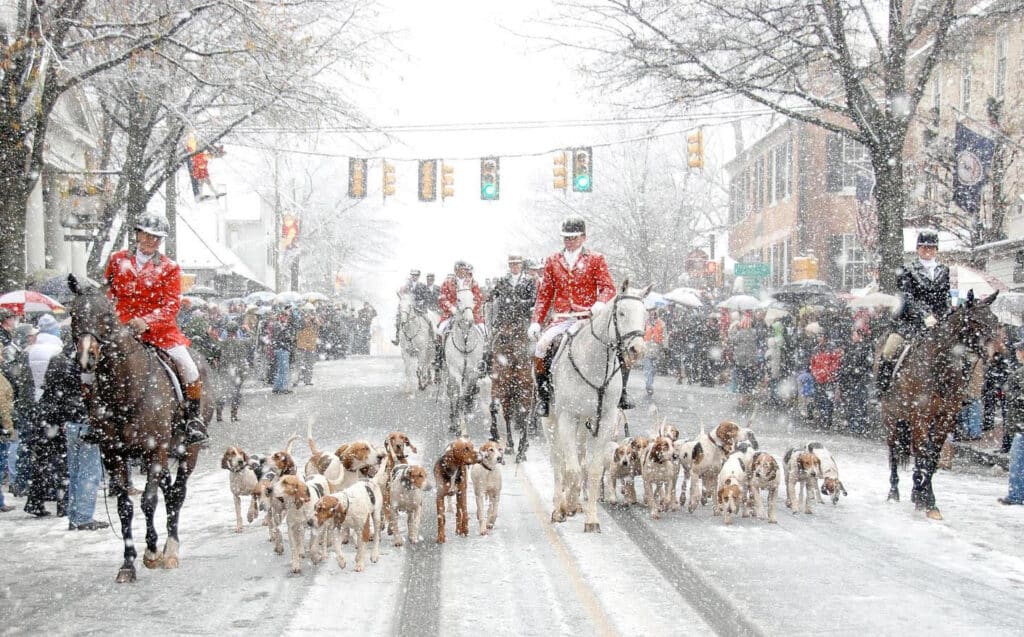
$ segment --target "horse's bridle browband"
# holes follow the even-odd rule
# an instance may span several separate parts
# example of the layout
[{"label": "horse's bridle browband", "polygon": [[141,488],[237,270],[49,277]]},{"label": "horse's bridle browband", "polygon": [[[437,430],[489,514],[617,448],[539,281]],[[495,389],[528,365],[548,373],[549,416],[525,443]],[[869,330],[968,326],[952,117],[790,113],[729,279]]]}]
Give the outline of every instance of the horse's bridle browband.
[{"label": "horse's bridle browband", "polygon": [[612,317],[610,321],[615,330],[615,341],[610,343],[604,341],[595,333],[593,318],[589,319],[591,333],[597,342],[604,346],[606,350],[615,352],[615,366],[611,369],[612,363],[607,355],[605,359],[605,370],[602,384],[598,385],[590,381],[579,367],[572,354],[572,344],[575,336],[571,333],[565,346],[568,358],[574,370],[586,384],[597,391],[598,396],[597,419],[592,428],[589,421],[585,424],[591,431],[593,436],[597,436],[599,432],[604,395],[611,381],[621,370],[622,366],[621,359],[623,352],[623,345],[629,339],[643,336],[644,332],[640,330],[633,330],[623,335],[620,331],[616,310],[620,301],[627,300],[634,300],[643,303],[643,298],[633,295],[621,295],[614,298],[611,308]]}]

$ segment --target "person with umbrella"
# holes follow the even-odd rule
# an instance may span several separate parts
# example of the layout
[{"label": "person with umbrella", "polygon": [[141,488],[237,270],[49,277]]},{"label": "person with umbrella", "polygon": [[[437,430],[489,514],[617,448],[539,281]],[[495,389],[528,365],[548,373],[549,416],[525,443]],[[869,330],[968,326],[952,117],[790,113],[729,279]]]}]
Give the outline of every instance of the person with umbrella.
[{"label": "person with umbrella", "polygon": [[932,327],[950,311],[950,272],[947,266],[938,262],[936,258],[938,249],[938,233],[932,230],[923,230],[918,234],[916,248],[918,258],[909,266],[901,268],[897,275],[896,284],[902,303],[901,308],[894,318],[894,330],[888,337],[883,348],[876,382],[882,392],[889,390],[898,355],[903,350],[905,338],[915,336]]},{"label": "person with umbrella", "polygon": [[202,386],[198,367],[188,351],[189,340],[178,327],[176,319],[181,301],[181,271],[179,265],[159,251],[161,241],[169,232],[168,220],[157,214],[144,212],[136,222],[136,247],[134,251],[122,250],[111,255],[104,276],[109,285],[109,295],[114,301],[119,319],[135,332],[140,340],[165,350],[174,363],[185,387],[186,403],[184,428],[185,446],[207,444],[209,440],[200,409]]}]

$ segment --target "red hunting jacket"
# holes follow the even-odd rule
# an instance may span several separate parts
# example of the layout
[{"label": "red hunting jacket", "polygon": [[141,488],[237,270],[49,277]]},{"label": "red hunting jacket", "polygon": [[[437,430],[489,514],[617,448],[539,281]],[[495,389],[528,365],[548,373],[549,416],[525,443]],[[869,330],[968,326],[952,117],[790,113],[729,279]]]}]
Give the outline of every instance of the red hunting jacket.
[{"label": "red hunting jacket", "polygon": [[[533,312],[532,321],[542,325],[550,310],[553,315],[580,312],[588,312],[595,302],[600,301],[608,303],[616,296],[615,285],[604,256],[584,248],[571,272],[563,253],[559,252],[546,259],[543,275],[539,285],[536,303]],[[552,316],[552,323],[560,322],[569,317]]]},{"label": "red hunting jacket", "polygon": [[109,296],[114,300],[117,313],[122,323],[126,323],[133,318],[143,318],[149,325],[149,329],[140,335],[140,339],[162,349],[168,349],[177,345],[190,345],[190,340],[181,333],[176,323],[181,297],[181,273],[178,264],[159,252],[139,271],[136,267],[134,253],[123,250],[112,255],[108,263],[104,277],[109,284]]},{"label": "red hunting jacket", "polygon": [[[440,291],[439,304],[442,314],[440,320],[443,321],[453,316],[456,310],[458,303],[458,279],[448,278],[441,284]],[[477,283],[473,280],[471,287],[474,300],[473,315],[475,324],[483,324],[484,322],[482,311],[482,295],[479,287]]]}]

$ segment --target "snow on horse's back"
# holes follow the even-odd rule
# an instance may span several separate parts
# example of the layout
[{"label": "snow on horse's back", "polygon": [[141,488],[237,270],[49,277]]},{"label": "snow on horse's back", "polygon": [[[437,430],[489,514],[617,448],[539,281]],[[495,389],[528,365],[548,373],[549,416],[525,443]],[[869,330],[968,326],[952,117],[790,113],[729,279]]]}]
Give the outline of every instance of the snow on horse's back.
[{"label": "snow on horse's back", "polygon": [[650,286],[642,289],[629,288],[627,279],[615,298],[591,316],[572,327],[551,365],[552,394],[549,415],[544,421],[549,439],[554,482],[552,521],[559,522],[583,509],[579,501],[585,470],[588,491],[584,532],[600,531],[596,508],[603,469],[602,453],[612,439],[616,429],[615,415],[621,394],[620,359],[630,367],[641,359],[646,348],[643,340],[646,312],[642,299],[650,292]]}]

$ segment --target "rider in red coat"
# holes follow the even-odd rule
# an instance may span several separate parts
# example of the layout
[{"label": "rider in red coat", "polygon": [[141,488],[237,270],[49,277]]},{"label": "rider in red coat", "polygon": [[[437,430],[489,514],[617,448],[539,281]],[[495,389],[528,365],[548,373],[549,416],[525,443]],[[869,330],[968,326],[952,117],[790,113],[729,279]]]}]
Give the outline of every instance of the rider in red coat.
[{"label": "rider in red coat", "polygon": [[471,265],[463,261],[458,261],[455,265],[455,277],[446,279],[440,287],[439,305],[442,313],[438,330],[443,334],[450,320],[456,312],[458,303],[458,293],[462,288],[471,290],[474,301],[473,311],[474,321],[477,325],[483,325],[482,296],[479,286],[473,278]]},{"label": "rider in red coat", "polygon": [[176,320],[181,300],[181,273],[178,264],[159,252],[159,244],[168,231],[168,222],[161,216],[146,212],[136,224],[137,246],[135,251],[124,250],[114,253],[109,260],[104,277],[109,286],[108,294],[114,302],[119,319],[132,329],[140,340],[166,351],[175,364],[185,389],[186,401],[185,445],[208,443],[205,423],[201,417],[200,404],[202,385],[198,368],[187,348],[191,343],[178,328]]},{"label": "rider in red coat", "polygon": [[[583,245],[587,237],[584,219],[571,217],[563,221],[561,232],[565,249],[552,255],[546,260],[528,333],[530,337],[538,339],[535,351],[535,373],[538,391],[537,412],[538,416],[547,416],[551,391],[549,368],[551,358],[549,348],[555,337],[567,331],[572,324],[600,309],[616,295],[615,285],[604,256],[586,249]],[[633,405],[626,393],[629,369],[622,365],[623,390],[619,404],[620,409],[631,409]],[[547,327],[541,334],[541,325],[548,316],[552,312]]]}]

